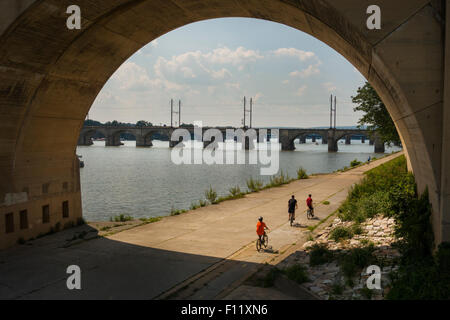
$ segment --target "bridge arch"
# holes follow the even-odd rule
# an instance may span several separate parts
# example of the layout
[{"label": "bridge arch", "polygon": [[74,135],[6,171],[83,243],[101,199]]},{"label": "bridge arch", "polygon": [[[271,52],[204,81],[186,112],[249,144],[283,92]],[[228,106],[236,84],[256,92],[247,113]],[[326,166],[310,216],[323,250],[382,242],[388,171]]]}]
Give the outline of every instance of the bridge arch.
[{"label": "bridge arch", "polygon": [[82,146],[89,146],[93,144],[92,140],[94,136],[100,134],[106,141],[107,133],[103,128],[93,127],[84,127],[80,132],[77,145]]},{"label": "bridge arch", "polygon": [[153,146],[153,140],[155,140],[155,136],[158,137],[163,138],[165,142],[166,141],[170,141],[170,136],[168,131],[158,130],[151,130],[143,134],[143,145],[140,146]]},{"label": "bridge arch", "polygon": [[291,143],[295,146],[294,143],[296,139],[300,139],[300,142],[303,143],[306,141],[306,137],[309,135],[310,135],[320,136],[323,144],[325,140],[326,142],[327,140],[327,132],[325,131],[316,131],[312,130],[310,131],[300,132],[296,133],[294,138],[293,138]]},{"label": "bridge arch", "polygon": [[[98,93],[107,80],[124,61],[144,45],[167,32],[190,23],[213,18],[232,17],[258,18],[281,23],[305,32],[324,42],[341,54],[367,78],[378,92],[393,118],[407,152],[409,163],[415,174],[421,191],[428,185],[434,210],[433,221],[438,242],[443,239],[450,240],[450,193],[445,179],[449,176],[450,150],[443,155],[444,129],[450,133],[450,128],[443,125],[444,114],[444,45],[445,13],[439,2],[426,0],[378,0],[378,4],[384,9],[384,28],[380,31],[367,30],[365,22],[367,5],[363,1],[325,0],[238,0],[228,1],[206,0],[131,0],[83,2],[82,9],[83,22],[81,30],[69,30],[65,28],[67,3],[63,1],[39,0],[5,0],[0,27],[0,92],[6,92],[2,99],[3,120],[0,125],[0,155],[2,160],[0,168],[0,214],[19,210],[24,207],[34,207],[41,198],[24,196],[25,201],[9,201],[31,184],[40,185],[50,178],[57,182],[79,179],[75,150],[84,119]],[[81,216],[80,189],[62,194],[74,204],[74,219]],[[16,243],[16,237],[1,235],[0,247]],[[36,227],[33,233],[46,232],[47,227]],[[63,200],[57,192],[51,197],[55,201]],[[56,214],[52,222],[58,221]]]},{"label": "bridge arch", "polygon": [[348,141],[348,140],[355,136],[357,137],[362,136],[364,140],[368,140],[370,139],[370,135],[368,133],[362,132],[358,133],[354,132],[346,132],[348,133],[343,133],[337,136],[336,139],[338,141],[344,139],[346,140],[346,145]]},{"label": "bridge arch", "polygon": [[120,146],[124,144],[121,141],[121,135],[124,134],[132,135],[135,139],[137,144],[141,137],[136,131],[136,130],[124,128],[110,128],[106,129],[106,134],[107,132],[105,146]]}]

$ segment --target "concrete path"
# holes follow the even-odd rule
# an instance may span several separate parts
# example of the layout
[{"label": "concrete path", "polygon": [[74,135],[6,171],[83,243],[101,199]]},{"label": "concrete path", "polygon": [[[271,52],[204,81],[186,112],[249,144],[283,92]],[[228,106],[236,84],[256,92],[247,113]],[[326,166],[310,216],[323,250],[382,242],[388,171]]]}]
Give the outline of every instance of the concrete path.
[{"label": "concrete path", "polygon": [[[62,244],[73,234],[74,230],[68,230],[34,241],[31,246],[21,246],[0,252],[0,298],[7,299],[88,299],[132,299],[177,298],[203,299],[222,298],[229,292],[224,289],[237,287],[240,280],[266,262],[281,256],[288,250],[301,245],[305,240],[305,230],[308,225],[314,225],[334,212],[347,195],[348,189],[362,178],[364,172],[399,155],[395,154],[347,172],[315,176],[310,179],[296,181],[284,186],[248,195],[244,198],[202,208],[177,216],[165,218],[158,222],[130,229],[108,237],[95,239],[66,248]],[[262,253],[256,252],[254,241],[256,237],[255,229],[258,216],[262,216],[270,228],[269,243],[272,249]],[[66,286],[66,267],[74,264],[80,266],[82,273],[82,290],[68,290]],[[293,193],[299,201],[296,227],[290,227],[288,222],[287,201]],[[316,204],[316,220],[307,220],[304,212],[306,208],[305,201],[310,192]],[[325,200],[329,201],[330,205],[320,204]]]}]

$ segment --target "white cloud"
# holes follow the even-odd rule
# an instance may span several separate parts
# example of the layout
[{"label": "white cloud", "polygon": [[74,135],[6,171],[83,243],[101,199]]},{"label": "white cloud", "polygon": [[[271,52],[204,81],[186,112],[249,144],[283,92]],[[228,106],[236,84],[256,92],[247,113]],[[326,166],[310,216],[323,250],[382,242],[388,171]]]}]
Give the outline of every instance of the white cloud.
[{"label": "white cloud", "polygon": [[150,45],[153,47],[157,47],[159,44],[158,40],[156,39],[152,41],[151,40]]},{"label": "white cloud", "polygon": [[236,67],[241,71],[247,63],[252,63],[264,57],[254,50],[248,50],[242,47],[232,50],[227,47],[221,47],[205,53],[200,51],[190,51],[167,59],[163,57],[159,57],[154,65],[155,75],[159,78],[167,79],[176,78],[181,74],[185,79],[200,78],[204,80],[208,78],[215,80],[223,79],[232,76],[231,71],[227,68],[218,66],[228,65]]},{"label": "white cloud", "polygon": [[144,91],[153,88],[181,91],[182,90],[188,90],[190,86],[182,85],[174,82],[168,81],[165,77],[160,77],[152,79],[150,78],[146,69],[140,66],[133,62],[125,62],[113,75],[111,79],[115,85],[117,85],[119,89],[123,90],[140,91]]},{"label": "white cloud", "polygon": [[225,84],[227,87],[232,88],[239,90],[241,89],[240,87],[240,83],[229,83],[229,82]]},{"label": "white cloud", "polygon": [[211,52],[204,54],[203,57],[208,61],[212,63],[225,64],[229,64],[238,65],[244,62],[250,62],[258,60],[264,57],[257,51],[252,50],[248,50],[243,47],[239,47],[234,51],[226,47],[225,47],[215,49]]},{"label": "white cloud", "polygon": [[117,83],[120,89],[128,90],[133,88],[151,86],[154,84],[150,79],[146,70],[146,69],[140,66],[133,62],[126,62],[112,75],[112,80]]},{"label": "white cloud", "polygon": [[274,54],[277,56],[284,56],[295,57],[299,59],[301,60],[299,61],[305,61],[312,58],[316,57],[315,53],[314,52],[299,50],[301,49],[291,48],[280,48],[276,50],[275,49]]},{"label": "white cloud", "polygon": [[215,93],[215,92],[217,88],[216,86],[209,86],[208,85],[207,90],[210,95]]},{"label": "white cloud", "polygon": [[300,77],[305,78],[309,77],[313,75],[320,74],[320,69],[317,67],[321,64],[318,63],[317,64],[309,65],[307,68],[300,71],[294,71],[289,74],[292,77]]},{"label": "white cloud", "polygon": [[224,68],[221,69],[217,71],[211,70],[211,76],[215,79],[222,79],[226,77],[227,76],[232,76],[231,72]]},{"label": "white cloud", "polygon": [[307,88],[307,86],[303,86],[299,88],[295,93],[295,95],[299,96],[303,96],[304,95]]},{"label": "white cloud", "polygon": [[335,83],[329,82],[325,82],[327,83],[323,83],[323,87],[329,92],[332,92],[336,90],[338,88],[333,84]]},{"label": "white cloud", "polygon": [[290,81],[289,80],[285,80],[281,82],[284,84],[289,84]]},{"label": "white cloud", "polygon": [[259,92],[254,96],[254,99],[252,100],[256,101],[260,100],[261,97],[263,97],[263,94]]},{"label": "white cloud", "polygon": [[195,78],[196,76],[192,69],[188,67],[182,67],[181,69],[181,73],[182,72],[184,77],[187,78]]}]

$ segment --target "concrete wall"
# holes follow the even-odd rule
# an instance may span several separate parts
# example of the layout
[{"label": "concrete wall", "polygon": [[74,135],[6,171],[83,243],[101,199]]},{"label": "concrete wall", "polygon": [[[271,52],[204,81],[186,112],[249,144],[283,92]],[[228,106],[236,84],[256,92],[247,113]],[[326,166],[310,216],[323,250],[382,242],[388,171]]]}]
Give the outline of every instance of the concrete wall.
[{"label": "concrete wall", "polygon": [[[449,128],[442,121],[448,118],[448,98],[444,107],[445,58],[445,14],[441,0],[238,0],[231,1],[213,0],[95,0],[48,0],[30,1],[4,0],[0,3],[0,192],[1,221],[5,212],[18,209],[6,204],[7,194],[17,194],[49,182],[59,185],[64,181],[75,184],[74,158],[79,133],[86,115],[99,91],[107,80],[124,61],[140,48],[152,40],[178,27],[200,20],[223,17],[253,17],[282,23],[310,34],[332,47],[350,61],[373,85],[384,101],[399,131],[408,155],[408,162],[415,173],[420,191],[428,186],[433,207],[433,223],[437,241],[450,240],[450,218],[448,150]],[[82,8],[82,30],[68,30],[66,26],[66,7],[76,3]],[[366,8],[374,3],[382,8],[382,30],[368,30],[366,26]],[[47,195],[37,195],[23,205],[37,211],[35,202],[47,197],[62,200],[56,188]],[[9,245],[4,232],[0,229],[0,248]],[[81,215],[80,201],[74,207],[77,216]]]}]

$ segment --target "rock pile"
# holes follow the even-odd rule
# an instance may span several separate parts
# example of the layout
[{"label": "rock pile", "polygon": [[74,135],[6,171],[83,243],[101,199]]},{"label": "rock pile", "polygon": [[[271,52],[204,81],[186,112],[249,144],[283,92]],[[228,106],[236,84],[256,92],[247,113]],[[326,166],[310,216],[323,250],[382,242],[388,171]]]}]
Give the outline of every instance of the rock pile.
[{"label": "rock pile", "polygon": [[[349,239],[341,240],[337,242],[330,238],[330,234],[335,228],[340,227],[351,228],[354,223],[341,221],[339,218],[334,219],[333,223],[318,234],[316,240],[306,242],[303,247],[304,251],[298,251],[282,262],[279,268],[284,268],[296,264],[304,265],[307,269],[310,281],[302,285],[322,299],[337,299],[341,300],[354,299],[368,299],[381,300],[389,289],[390,279],[390,273],[399,269],[396,265],[400,254],[396,248],[391,245],[398,240],[394,236],[394,232],[395,222],[393,218],[387,218],[380,215],[368,220],[360,225],[359,234],[355,234]],[[339,260],[339,255],[353,249],[366,247],[372,244],[374,249],[373,254],[377,259],[381,274],[381,290],[371,290],[367,288],[367,280],[370,275],[366,273],[366,267],[350,281],[343,275]],[[333,261],[320,265],[310,266],[310,248],[316,244],[323,245],[333,253]]]}]

